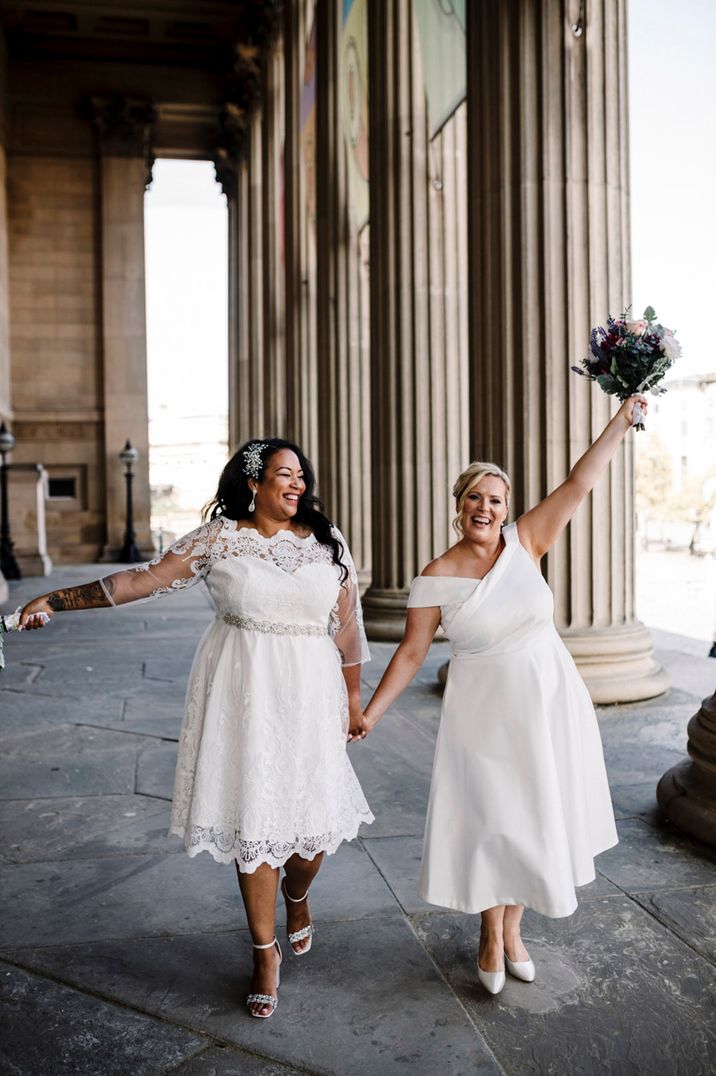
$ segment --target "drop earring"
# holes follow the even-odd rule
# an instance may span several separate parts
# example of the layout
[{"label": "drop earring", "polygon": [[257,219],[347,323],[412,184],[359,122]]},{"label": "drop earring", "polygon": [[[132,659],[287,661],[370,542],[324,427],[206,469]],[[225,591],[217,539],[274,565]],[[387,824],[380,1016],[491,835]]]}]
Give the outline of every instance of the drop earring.
[{"label": "drop earring", "polygon": [[249,512],[255,512],[256,491],[254,489],[252,492],[252,498],[249,504],[248,509]]}]

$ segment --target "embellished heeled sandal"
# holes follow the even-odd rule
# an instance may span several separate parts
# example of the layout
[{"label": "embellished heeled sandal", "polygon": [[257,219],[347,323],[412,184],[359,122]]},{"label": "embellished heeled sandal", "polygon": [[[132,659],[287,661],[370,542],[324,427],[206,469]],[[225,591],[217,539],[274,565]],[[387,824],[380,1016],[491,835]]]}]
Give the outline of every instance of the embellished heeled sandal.
[{"label": "embellished heeled sandal", "polygon": [[[275,937],[271,943],[259,945],[253,944],[254,950],[267,950],[276,947],[279,957],[279,964],[276,975],[275,996],[261,993],[252,993],[247,996],[246,1003],[251,1016],[262,1019],[268,1019],[273,1015],[278,1004],[278,998],[277,994],[280,980],[280,966],[282,959],[281,949],[277,939]],[[257,1011],[253,1011],[251,1006],[255,1004],[268,1005],[271,1007],[271,1011],[267,1013],[262,1013]]]},{"label": "embellished heeled sandal", "polygon": [[[287,932],[288,941],[292,948],[292,950],[297,956],[306,955],[311,949],[314,930],[312,923],[294,932]],[[295,904],[304,902],[308,895],[308,891],[300,898],[293,898],[287,893],[286,879],[284,875],[281,886],[282,894],[288,902]],[[294,945],[306,939],[308,939],[308,944],[303,948],[299,950],[295,949]]]}]

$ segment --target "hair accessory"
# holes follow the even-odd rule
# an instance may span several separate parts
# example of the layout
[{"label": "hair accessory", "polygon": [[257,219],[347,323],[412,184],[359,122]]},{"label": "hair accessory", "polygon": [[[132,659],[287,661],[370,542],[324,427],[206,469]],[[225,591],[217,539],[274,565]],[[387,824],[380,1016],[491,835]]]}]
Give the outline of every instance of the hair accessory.
[{"label": "hair accessory", "polygon": [[251,443],[243,453],[243,470],[246,475],[251,478],[258,479],[261,473],[263,465],[262,457],[262,453],[266,446],[264,442],[259,441]]}]

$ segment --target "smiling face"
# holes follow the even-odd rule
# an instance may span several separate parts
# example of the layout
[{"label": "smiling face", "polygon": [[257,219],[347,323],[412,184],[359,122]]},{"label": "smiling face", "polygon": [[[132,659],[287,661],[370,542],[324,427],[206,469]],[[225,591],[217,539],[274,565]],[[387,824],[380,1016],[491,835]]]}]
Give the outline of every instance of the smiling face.
[{"label": "smiling face", "polygon": [[468,490],[464,498],[460,520],[460,526],[464,537],[470,541],[485,543],[494,542],[499,536],[501,527],[507,516],[508,510],[507,489],[502,479],[494,475],[485,474]]},{"label": "smiling face", "polygon": [[258,482],[253,480],[249,482],[250,488],[256,491],[256,510],[272,519],[284,521],[291,519],[297,512],[300,498],[307,489],[300,462],[295,453],[288,449],[280,449],[271,456],[266,465],[262,480]]}]

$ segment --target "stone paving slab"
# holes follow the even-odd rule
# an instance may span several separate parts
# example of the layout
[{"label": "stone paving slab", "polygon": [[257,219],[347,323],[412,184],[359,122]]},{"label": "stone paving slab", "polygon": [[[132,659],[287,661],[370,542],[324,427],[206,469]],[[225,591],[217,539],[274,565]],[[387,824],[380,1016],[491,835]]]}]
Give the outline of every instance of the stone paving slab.
[{"label": "stone paving slab", "polygon": [[44,755],[54,758],[65,756],[76,758],[131,747],[137,748],[146,744],[146,740],[140,737],[102,728],[94,728],[76,724],[65,723],[42,729],[19,730],[9,734],[0,736],[3,758],[8,759],[37,759]]},{"label": "stone paving slab", "polygon": [[80,699],[74,697],[64,698],[39,693],[31,694],[20,691],[6,689],[5,673],[9,670],[3,670],[0,674],[0,737],[16,732],[23,732],[35,728],[45,728],[64,723],[94,723],[98,714],[105,714],[110,721],[121,718],[123,706],[122,698],[99,698],[92,696]]},{"label": "stone paving slab", "polygon": [[[373,734],[365,740],[352,744],[349,749],[349,756],[376,819],[366,830],[372,836],[422,834],[427,806],[434,749],[433,740],[424,733],[419,733],[399,712],[388,713]],[[390,805],[388,810],[380,809],[383,804]]]},{"label": "stone paving slab", "polygon": [[93,723],[99,726],[167,740],[178,740],[182,724],[184,705],[184,693],[178,698],[176,692],[169,696],[160,691],[152,689],[144,694],[139,694],[127,700],[119,713],[97,718]]},{"label": "stone paving slab", "polygon": [[691,1076],[712,1074],[716,1045],[713,1017],[716,989],[716,971],[627,897],[583,903],[571,919],[551,920],[526,913],[523,936],[537,967],[537,980],[529,985],[509,977],[503,993],[492,998],[476,985],[474,975],[476,916],[430,916],[419,919],[418,932],[508,1073],[601,1076],[606,1072],[621,1076]]},{"label": "stone paving slab", "polygon": [[250,1054],[246,1051],[224,1046],[217,1046],[204,1051],[171,1070],[172,1076],[305,1076],[310,1070],[286,1065]]},{"label": "stone paving slab", "polygon": [[125,811],[116,814],[114,826],[66,850],[62,857],[68,859],[89,859],[146,854],[184,854],[183,845],[176,836],[169,836],[169,828],[171,808],[168,803],[151,797],[137,796],[133,800],[154,805],[140,813],[136,820],[122,824],[121,819],[127,816]]},{"label": "stone paving slab", "polygon": [[[216,864],[205,852],[193,858],[183,855],[151,855],[108,857],[92,860],[68,860],[6,866],[3,872],[3,917],[0,923],[0,949],[23,947],[77,943],[102,939],[233,929],[245,923],[234,867]],[[357,842],[345,844],[327,861],[311,896],[316,917],[336,919],[361,919],[398,913],[397,902],[369,857]]]},{"label": "stone paving slab", "polygon": [[178,746],[176,742],[147,747],[138,757],[136,780],[136,791],[140,794],[170,800],[172,799]]},{"label": "stone paving slab", "polygon": [[656,784],[653,780],[636,784],[619,785],[615,784],[610,787],[615,818],[619,820],[638,817],[652,825],[658,825],[663,823],[664,819],[656,798]]},{"label": "stone paving slab", "polygon": [[0,799],[11,799],[47,797],[108,795],[134,792],[136,756],[136,748],[131,743],[123,748],[94,752],[90,755],[77,758],[65,755],[51,756],[36,760],[16,759],[0,760]]},{"label": "stone paving slab", "polygon": [[[307,958],[284,953],[277,1016],[270,1021],[253,1020],[244,1009],[251,968],[249,936],[238,933],[197,935],[25,952],[21,956],[27,967],[37,967],[74,984],[205,1033],[313,1071],[353,1076],[411,1073],[418,1061],[425,1072],[465,1076],[496,1075],[502,1071],[407,924],[397,916],[372,918],[369,931],[359,922],[330,923],[319,920],[313,949]],[[318,1027],[327,1024],[335,1031],[319,1034]]]},{"label": "stone paving slab", "polygon": [[652,915],[676,934],[697,952],[716,964],[716,885],[688,888],[679,888],[651,893],[636,893],[633,898]]},{"label": "stone paving slab", "polygon": [[136,826],[141,827],[142,839],[134,851],[158,850],[147,848],[148,835],[156,825],[156,818],[168,819],[168,807],[157,800],[146,797],[129,795],[109,796],[97,797],[44,798],[36,800],[11,800],[0,803],[0,832],[12,836],[12,842],[0,845],[0,858],[6,862],[27,863],[70,857],[75,853],[90,857],[98,846],[128,849],[131,839],[128,835]]},{"label": "stone paving slab", "polygon": [[[108,1043],[109,1066],[76,1070],[113,1075],[114,1042],[127,1016],[148,1029],[168,1029],[167,1048],[117,1063],[122,1076],[176,1072],[189,1076],[290,1076],[295,1073],[374,1076],[411,1069],[416,1076],[479,1072],[562,1074],[706,1076],[716,948],[716,853],[679,836],[655,808],[655,786],[665,769],[685,755],[687,723],[716,676],[716,663],[703,657],[703,644],[669,635],[656,640],[672,665],[673,688],[660,699],[598,710],[622,844],[599,858],[597,881],[579,891],[580,909],[571,919],[551,921],[526,913],[525,932],[538,963],[538,981],[530,986],[510,980],[497,1000],[481,991],[472,966],[480,920],[423,904],[415,889],[441,695],[436,674],[450,653],[445,643],[434,645],[419,675],[373,736],[349,749],[377,821],[326,861],[311,894],[317,941],[308,959],[286,954],[278,1013],[269,1022],[250,1019],[243,1005],[251,959],[234,868],[215,864],[206,853],[190,860],[167,831],[175,752],[192,652],[212,614],[203,585],[157,601],[89,613],[61,614],[47,630],[7,639],[8,668],[0,676],[0,749],[16,792],[0,805],[2,867],[5,959],[24,968],[35,987],[20,995],[27,1025],[14,1022],[0,1071],[53,1074],[58,1049],[74,1042],[71,1020]],[[65,1014],[44,1045],[40,1035],[28,1046],[28,1029],[43,1025],[45,996]],[[365,692],[377,683],[395,647],[372,644],[373,663],[362,670]],[[107,575],[107,567],[57,569],[53,587]],[[13,586],[13,606],[48,586],[47,581],[27,580]],[[112,790],[113,757],[124,774],[121,795]],[[284,907],[278,899],[277,928],[284,937]],[[175,1033],[196,1045],[176,1051]]]},{"label": "stone paving slab", "polygon": [[20,1076],[65,1076],[70,1073],[82,1076],[151,1076],[169,1070],[206,1046],[206,1040],[188,1031],[104,1002],[62,985],[33,976],[20,969],[0,963],[0,999],[3,1021],[3,1038],[0,1047],[0,1072]]},{"label": "stone paving slab", "polygon": [[710,849],[682,835],[672,827],[666,826],[656,831],[641,820],[628,819],[617,823],[619,844],[603,853],[598,860],[600,872],[612,882],[630,893],[647,892],[657,889],[677,886],[710,885],[716,884],[716,849]]}]

